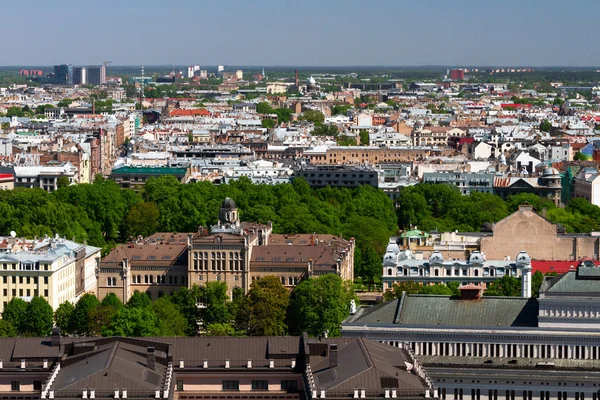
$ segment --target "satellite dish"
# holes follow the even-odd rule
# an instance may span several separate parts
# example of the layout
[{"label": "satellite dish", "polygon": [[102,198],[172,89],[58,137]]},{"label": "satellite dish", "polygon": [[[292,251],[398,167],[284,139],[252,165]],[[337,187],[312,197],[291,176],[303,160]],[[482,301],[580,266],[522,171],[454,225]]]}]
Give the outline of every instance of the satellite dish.
[{"label": "satellite dish", "polygon": [[14,230],[10,232],[10,236],[13,238],[17,237],[16,236],[16,232]]}]

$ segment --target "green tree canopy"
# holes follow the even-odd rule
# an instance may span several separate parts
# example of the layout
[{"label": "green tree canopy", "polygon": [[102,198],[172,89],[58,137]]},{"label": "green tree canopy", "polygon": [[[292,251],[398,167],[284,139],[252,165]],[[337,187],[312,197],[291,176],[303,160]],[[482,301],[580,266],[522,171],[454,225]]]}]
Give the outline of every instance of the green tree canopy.
[{"label": "green tree canopy", "polygon": [[4,310],[2,314],[2,319],[8,323],[16,329],[19,334],[26,332],[27,326],[27,322],[26,318],[28,305],[25,301],[18,297],[14,297],[4,306]]},{"label": "green tree canopy", "polygon": [[103,329],[102,336],[134,336],[138,337],[147,336],[157,336],[161,334],[160,321],[151,307],[123,307],[115,315],[108,326]]},{"label": "green tree canopy", "polygon": [[100,303],[96,297],[92,294],[86,293],[80,298],[76,304],[72,314],[70,325],[71,326],[70,331],[81,335],[85,335],[89,336],[93,331],[93,327],[91,323],[90,313],[97,307],[98,307]]},{"label": "green tree canopy", "polygon": [[341,278],[333,273],[318,277],[305,280],[295,287],[291,297],[290,306],[290,326],[294,326],[296,335],[306,331],[313,336],[319,336],[325,334],[332,336],[340,336],[341,322],[349,316],[350,303],[355,297],[350,283],[343,282]]},{"label": "green tree canopy", "polygon": [[140,292],[136,290],[130,298],[127,303],[127,307],[130,308],[150,308],[152,304],[151,300],[147,294],[145,293]]},{"label": "green tree canopy", "polygon": [[159,217],[160,214],[158,206],[154,203],[143,202],[135,205],[130,209],[125,220],[125,224],[127,227],[127,236],[136,237],[139,235],[146,237],[151,235],[157,230]]},{"label": "green tree canopy", "polygon": [[66,302],[61,303],[57,309],[54,313],[54,320],[55,324],[61,331],[61,333],[65,334],[70,333],[71,328],[70,323],[74,309],[74,305],[69,301],[64,301]]},{"label": "green tree canopy", "polygon": [[286,312],[289,301],[289,293],[282,285],[279,279],[273,276],[266,276],[252,282],[250,289],[241,306],[236,317],[236,321],[241,330],[247,334],[253,336],[280,336],[285,334],[287,329],[285,322]]},{"label": "green tree canopy", "polygon": [[187,321],[176,305],[170,300],[169,296],[162,296],[152,303],[152,308],[160,323],[160,335],[165,336],[185,336],[187,329]]},{"label": "green tree canopy", "polygon": [[50,334],[53,324],[53,310],[45,298],[38,296],[34,296],[28,304],[25,315],[21,317],[25,319],[25,331],[28,335],[42,337],[47,336]]}]

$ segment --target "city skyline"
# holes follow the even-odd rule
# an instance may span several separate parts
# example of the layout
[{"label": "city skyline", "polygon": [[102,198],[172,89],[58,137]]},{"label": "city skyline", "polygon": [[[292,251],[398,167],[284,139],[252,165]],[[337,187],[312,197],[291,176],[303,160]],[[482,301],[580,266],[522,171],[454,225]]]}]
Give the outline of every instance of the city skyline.
[{"label": "city skyline", "polygon": [[591,50],[600,44],[593,17],[600,9],[600,4],[586,0],[576,1],[567,8],[562,1],[546,1],[542,10],[535,2],[506,1],[501,4],[483,3],[467,0],[447,4],[435,2],[415,3],[381,0],[368,5],[352,0],[343,3],[309,1],[283,4],[271,0],[249,3],[230,1],[226,8],[217,3],[182,1],[166,4],[154,0],[132,1],[125,4],[112,0],[102,2],[66,0],[57,5],[34,0],[26,5],[15,2],[4,5],[5,22],[0,30],[6,38],[18,31],[20,40],[6,42],[2,64],[8,66],[69,64],[78,65],[98,64],[111,59],[114,65],[139,65],[142,60],[148,65],[218,65],[326,67],[353,66],[532,66],[594,67],[600,65],[600,55]]}]

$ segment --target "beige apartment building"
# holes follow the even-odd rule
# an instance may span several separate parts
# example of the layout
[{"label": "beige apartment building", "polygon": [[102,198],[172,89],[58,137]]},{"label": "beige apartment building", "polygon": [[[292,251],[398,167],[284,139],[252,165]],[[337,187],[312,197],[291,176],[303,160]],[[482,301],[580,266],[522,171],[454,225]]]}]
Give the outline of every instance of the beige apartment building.
[{"label": "beige apartment building", "polygon": [[343,146],[333,146],[322,152],[304,152],[311,164],[369,164],[373,165],[383,163],[405,162],[423,160],[432,157],[446,157],[454,154],[454,150],[447,148],[421,147],[387,147],[353,146],[349,147]]},{"label": "beige apartment building", "polygon": [[81,295],[87,292],[95,292],[95,268],[100,256],[101,249],[56,237],[30,240],[13,237],[0,238],[0,312],[4,311],[4,306],[13,298],[18,297],[28,301],[35,296],[40,296],[45,298],[55,311],[61,303],[67,301],[76,302]]}]

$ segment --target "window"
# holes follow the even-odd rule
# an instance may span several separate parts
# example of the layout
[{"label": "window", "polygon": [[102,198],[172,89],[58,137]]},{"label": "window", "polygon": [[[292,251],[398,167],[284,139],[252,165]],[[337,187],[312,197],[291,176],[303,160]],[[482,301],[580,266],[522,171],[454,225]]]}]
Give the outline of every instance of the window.
[{"label": "window", "polygon": [[41,390],[42,388],[42,382],[40,381],[33,381],[33,389],[36,390]]},{"label": "window", "polygon": [[298,382],[295,380],[281,380],[281,390],[296,391],[298,387]]},{"label": "window", "polygon": [[183,391],[184,389],[183,380],[177,380],[177,385],[176,390],[179,391]]},{"label": "window", "polygon": [[268,390],[268,381],[266,380],[252,380],[252,390]]},{"label": "window", "polygon": [[239,380],[223,380],[222,383],[222,390],[239,390]]},{"label": "window", "polygon": [[11,381],[11,390],[14,391],[20,391],[20,382],[18,381]]}]

